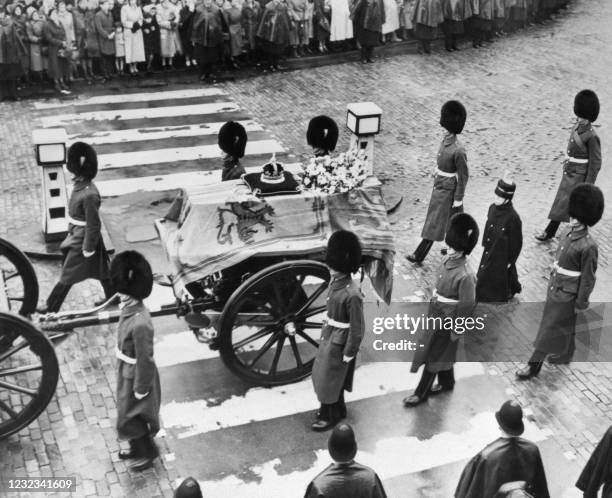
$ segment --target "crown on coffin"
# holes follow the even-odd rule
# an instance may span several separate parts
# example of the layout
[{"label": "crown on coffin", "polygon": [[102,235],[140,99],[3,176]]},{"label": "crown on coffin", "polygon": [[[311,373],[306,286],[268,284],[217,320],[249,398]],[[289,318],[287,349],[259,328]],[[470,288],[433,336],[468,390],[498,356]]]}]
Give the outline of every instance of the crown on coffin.
[{"label": "crown on coffin", "polygon": [[269,162],[263,166],[263,171],[260,178],[263,183],[282,183],[285,179],[283,166],[276,160],[275,153]]}]

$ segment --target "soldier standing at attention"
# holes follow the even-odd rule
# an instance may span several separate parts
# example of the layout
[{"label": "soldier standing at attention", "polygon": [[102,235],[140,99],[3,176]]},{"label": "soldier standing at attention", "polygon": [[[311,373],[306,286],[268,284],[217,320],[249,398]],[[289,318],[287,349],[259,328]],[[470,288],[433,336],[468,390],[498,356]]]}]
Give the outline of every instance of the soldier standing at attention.
[{"label": "soldier standing at attention", "polygon": [[317,415],[317,419],[312,425],[313,431],[324,431],[332,428],[342,419],[346,417],[346,406],[344,400],[344,390],[351,391],[356,358],[364,333],[363,296],[358,285],[352,281],[351,274],[356,272],[361,264],[361,247],[357,236],[351,232],[341,230],[332,234],[328,242],[326,262],[330,269],[331,277],[327,301],[327,318],[321,333],[321,339],[312,370],[312,380],[317,397],[321,405]]},{"label": "soldier standing at attention", "polygon": [[463,130],[466,120],[466,111],[463,105],[457,101],[447,101],[441,109],[440,125],[447,130],[446,134],[439,149],[433,189],[426,218],[421,235],[422,240],[415,252],[407,257],[408,261],[415,263],[421,263],[427,255],[432,246],[434,241],[443,241],[449,221],[452,215],[463,211],[463,199],[469,176],[466,153],[464,148],[459,142],[457,136]]},{"label": "soldier standing at attention", "polygon": [[593,128],[592,124],[598,117],[600,106],[597,95],[592,90],[583,90],[576,95],[574,102],[574,112],[578,119],[571,132],[563,168],[563,175],[549,215],[550,222],[542,233],[536,235],[536,239],[541,242],[548,241],[554,237],[561,223],[569,221],[568,208],[569,197],[573,189],[577,184],[584,183],[594,184],[600,170],[602,161],[600,139]]},{"label": "soldier standing at attention", "polygon": [[[60,246],[63,256],[63,263],[60,279],[51,292],[44,307],[36,311],[40,313],[58,312],[72,286],[90,277],[101,281],[107,301],[114,293],[108,273],[109,259],[102,239],[99,212],[101,197],[93,181],[97,173],[98,162],[95,150],[88,143],[76,142],[69,149],[67,155],[67,169],[74,175],[73,188],[68,207],[68,235]],[[95,304],[102,304],[104,300]]]},{"label": "soldier standing at attention", "polygon": [[221,150],[226,154],[223,160],[222,181],[240,179],[241,175],[245,173],[245,169],[240,163],[240,158],[244,157],[247,140],[247,135],[244,127],[239,123],[232,121],[228,121],[221,128],[218,135],[218,144]]}]

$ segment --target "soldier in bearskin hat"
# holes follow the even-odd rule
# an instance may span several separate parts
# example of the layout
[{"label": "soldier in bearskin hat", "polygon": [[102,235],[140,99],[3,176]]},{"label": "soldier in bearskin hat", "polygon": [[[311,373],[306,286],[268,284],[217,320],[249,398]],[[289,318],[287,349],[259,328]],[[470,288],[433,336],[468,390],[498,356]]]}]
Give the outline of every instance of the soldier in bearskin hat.
[{"label": "soldier in bearskin hat", "polygon": [[495,202],[490,205],[487,219],[482,239],[482,244],[484,249],[477,275],[476,295],[479,302],[506,302],[522,289],[518,279],[516,263],[522,248],[522,223],[520,217],[513,207],[512,199],[516,190],[516,186],[506,173],[505,178],[499,180],[495,190]]},{"label": "soldier in bearskin hat", "polygon": [[227,121],[220,129],[218,136],[218,144],[221,150],[226,154],[223,160],[222,181],[238,179],[245,173],[245,169],[239,162],[240,158],[244,157],[247,141],[247,136],[245,128],[239,123],[232,121]]},{"label": "soldier in bearskin hat", "polygon": [[[452,217],[445,240],[449,247],[448,256],[439,269],[437,283],[430,303],[428,316],[441,319],[442,323],[448,316],[454,319],[471,315],[475,306],[475,276],[467,265],[467,257],[478,243],[479,231],[476,221],[469,215],[462,212]],[[426,330],[422,347],[418,347],[410,371],[417,372],[420,366],[424,365],[421,379],[414,393],[403,400],[405,407],[413,407],[425,401],[430,395],[452,390],[455,383],[453,366],[455,361],[460,331],[443,328],[439,330]],[[432,385],[437,374],[438,384]]]},{"label": "soldier in bearskin hat", "polygon": [[67,169],[74,175],[72,192],[68,208],[68,235],[60,246],[64,258],[59,282],[55,285],[46,302],[46,307],[38,309],[39,313],[58,312],[72,285],[89,278],[97,279],[101,282],[107,300],[114,295],[108,272],[108,256],[103,243],[99,213],[101,198],[97,188],[93,182],[96,175],[98,165],[96,151],[89,145],[82,142],[76,142],[67,151]]},{"label": "soldier in bearskin hat", "polygon": [[313,148],[315,157],[329,155],[335,148],[338,140],[339,130],[335,121],[330,117],[323,115],[319,115],[310,120],[307,131],[307,143]]},{"label": "soldier in bearskin hat", "polygon": [[550,354],[549,362],[553,364],[565,364],[571,361],[575,348],[576,318],[578,313],[588,309],[590,295],[595,285],[598,256],[598,245],[589,233],[588,227],[595,225],[602,217],[604,206],[604,198],[600,189],[592,184],[581,183],[574,188],[569,199],[568,213],[571,221],[568,229],[561,237],[549,283],[542,319],[535,342],[535,350],[526,367],[516,372],[519,379],[528,379],[538,375],[546,356]]},{"label": "soldier in bearskin hat", "polygon": [[119,453],[120,459],[133,459],[129,468],[139,471],[150,467],[159,453],[153,438],[160,428],[159,417],[161,390],[158,372],[153,358],[154,348],[154,331],[150,314],[142,301],[152,293],[153,275],[149,263],[140,253],[133,251],[126,251],[117,255],[112,262],[110,272],[113,285],[119,294],[121,313],[118,329],[118,338],[116,352],[118,360],[117,385],[117,430],[120,439],[129,441],[130,449]]},{"label": "soldier in bearskin hat", "polygon": [[591,90],[583,90],[576,95],[574,102],[574,112],[578,119],[571,132],[563,165],[563,175],[555,198],[548,217],[550,221],[544,231],[536,236],[537,240],[543,242],[550,240],[554,237],[561,223],[569,221],[568,208],[569,197],[575,185],[582,183],[594,184],[600,171],[602,160],[600,139],[594,129],[592,124],[598,117],[600,106],[597,95]]},{"label": "soldier in bearskin hat", "polygon": [[463,211],[463,199],[469,176],[466,153],[464,148],[456,136],[461,133],[466,121],[466,109],[459,101],[448,101],[442,107],[441,112],[440,125],[447,130],[438,152],[434,183],[426,218],[421,235],[422,240],[415,252],[407,257],[410,262],[419,263],[423,261],[435,241],[443,241],[450,217],[454,214]]},{"label": "soldier in bearskin hat", "polygon": [[356,234],[341,230],[332,234],[328,242],[326,261],[331,273],[327,303],[327,319],[323,326],[320,343],[312,370],[312,380],[317,397],[321,405],[317,415],[317,420],[311,425],[314,431],[324,431],[330,429],[340,420],[346,416],[346,408],[344,400],[344,390],[352,391],[352,386],[355,361],[364,333],[363,296],[359,287],[351,278],[351,274],[359,269],[361,262],[361,246]]}]

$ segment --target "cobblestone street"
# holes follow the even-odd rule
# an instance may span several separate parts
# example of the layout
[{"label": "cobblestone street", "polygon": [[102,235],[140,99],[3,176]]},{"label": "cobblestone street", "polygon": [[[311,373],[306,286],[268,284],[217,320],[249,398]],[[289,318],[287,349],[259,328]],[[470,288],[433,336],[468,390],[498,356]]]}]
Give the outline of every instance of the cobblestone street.
[{"label": "cobblestone street", "polygon": [[[429,56],[409,54],[376,59],[376,64],[353,63],[273,74],[216,85],[292,154],[294,163],[312,153],[305,140],[309,118],[326,113],[343,125],[348,102],[373,101],[383,109],[382,130],[375,143],[375,173],[392,192],[405,197],[402,206],[391,218],[396,245],[394,301],[431,290],[441,257],[437,243],[422,267],[413,266],[404,259],[418,244],[432,184],[431,172],[443,130],[438,124],[440,107],[449,98],[463,101],[469,114],[461,140],[466,147],[470,174],[464,205],[482,227],[497,179],[510,169],[518,188],[513,202],[523,221],[524,247],[517,266],[522,287],[521,302],[542,302],[546,293],[548,270],[556,243],[537,244],[532,234],[542,229],[561,176],[561,160],[573,120],[574,93],[587,87],[597,91],[603,107],[595,128],[601,138],[603,165],[597,183],[609,198],[612,194],[612,173],[607,163],[612,154],[612,85],[612,2],[605,0],[575,0],[553,19],[500,39],[480,50],[465,46],[452,55],[438,48]],[[161,463],[139,475],[130,472],[118,457],[115,399],[115,326],[94,327],[68,338],[58,349],[61,371],[57,394],[45,412],[28,428],[0,443],[0,480],[13,476],[78,476],[77,496],[168,497],[181,479],[191,473],[203,483],[204,495],[216,497],[236,483],[256,497],[277,498],[258,493],[256,484],[296,472],[294,483],[319,472],[320,456],[326,447],[325,437],[302,434],[310,413],[297,408],[276,413],[258,404],[257,391],[242,387],[220,364],[180,366],[170,359],[161,373],[163,393],[175,407],[203,400],[204,409],[220,417],[218,427],[207,427],[192,438],[181,432],[184,427],[167,421],[157,439],[162,453]],[[457,420],[447,426],[440,422],[440,431],[461,434],[477,416],[488,413],[505,398],[514,398],[524,405],[532,434],[545,441],[544,462],[554,498],[577,496],[570,489],[602,434],[611,423],[612,363],[574,363],[568,366],[546,366],[537,381],[518,383],[515,378],[516,363],[461,364],[457,391],[434,402],[420,416],[457,412]],[[22,246],[24,228],[40,224],[40,182],[32,151],[31,130],[39,126],[40,116],[32,101],[0,104],[0,237]],[[353,394],[355,424],[363,434],[363,449],[376,456],[378,437],[405,437],[426,426],[413,411],[405,415],[400,401],[409,385],[408,379],[394,378],[381,394]],[[392,474],[384,481],[390,496],[423,497],[450,496],[465,458],[463,454],[445,463],[444,472],[408,461],[405,475]],[[599,244],[599,263],[593,301],[611,302],[612,216],[609,209],[592,232]],[[102,292],[97,285],[81,284],[69,294],[65,309],[86,308]],[[59,275],[59,262],[37,261],[36,266],[43,299]],[[156,320],[156,359],[167,337],[185,332],[173,317]],[[233,419],[226,424],[223,404],[233,402],[231,413],[249,413],[243,425]],[[301,388],[310,389],[309,381],[272,392],[298,396]],[[337,151],[347,150],[349,134],[342,126]],[[414,448],[438,433],[428,426]],[[279,442],[280,450],[265,440],[272,430]],[[174,84],[164,90],[195,88],[192,80],[189,85]],[[476,267],[482,251],[478,248],[469,259]],[[201,346],[190,336],[185,348]],[[297,486],[281,498],[300,495]],[[483,390],[491,393],[491,400],[481,400]],[[366,379],[370,364],[363,366],[362,378]],[[396,373],[394,364],[383,364]],[[104,95],[104,88],[90,93]]]}]

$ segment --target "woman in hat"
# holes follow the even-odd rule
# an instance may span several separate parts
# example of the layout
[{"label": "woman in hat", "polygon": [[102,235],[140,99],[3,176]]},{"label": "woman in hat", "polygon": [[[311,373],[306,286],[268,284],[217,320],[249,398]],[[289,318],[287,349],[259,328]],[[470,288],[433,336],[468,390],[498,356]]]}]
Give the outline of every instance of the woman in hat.
[{"label": "woman in hat", "polygon": [[53,289],[46,302],[46,308],[38,311],[42,313],[58,312],[72,285],[89,278],[100,280],[107,300],[114,295],[108,271],[108,256],[105,249],[101,233],[101,223],[99,213],[101,197],[93,181],[97,173],[97,154],[91,146],[82,142],[75,142],[68,150],[66,168],[74,175],[73,188],[68,207],[68,234],[60,247],[64,257],[60,279]]},{"label": "woman in hat", "polygon": [[129,441],[130,447],[129,451],[120,451],[119,459],[132,459],[130,469],[138,471],[151,467],[153,461],[159,454],[153,438],[160,428],[159,417],[161,390],[158,372],[154,360],[154,331],[150,314],[143,302],[152,292],[153,276],[149,262],[137,251],[126,251],[117,255],[113,260],[110,271],[113,287],[119,292],[121,313],[118,328],[116,355],[118,359],[117,386],[117,430],[120,439]]},{"label": "woman in hat", "polygon": [[240,179],[245,172],[244,168],[239,161],[244,155],[248,138],[244,127],[239,123],[233,121],[229,121],[222,126],[218,135],[218,144],[220,148],[225,154],[223,160],[222,181]]},{"label": "woman in hat", "polygon": [[56,90],[60,93],[66,95],[71,93],[68,89],[66,82],[69,78],[70,68],[68,57],[70,52],[66,37],[65,31],[60,22],[57,10],[53,7],[49,12],[47,19],[43,27],[43,35],[44,41],[48,49],[48,72],[49,76],[54,82]]},{"label": "woman in hat", "polygon": [[160,30],[160,50],[164,69],[169,70],[173,68],[173,60],[176,54],[182,54],[182,48],[178,30],[179,20],[179,10],[168,0],[162,0],[158,8],[156,17]]},{"label": "woman in hat", "polygon": [[143,39],[145,50],[145,55],[147,62],[146,70],[149,74],[152,71],[155,58],[160,55],[160,29],[157,20],[157,8],[155,4],[151,4],[143,8]]},{"label": "woman in hat", "polygon": [[321,405],[317,415],[317,420],[311,425],[314,431],[324,431],[330,429],[340,420],[346,417],[346,406],[344,400],[344,390],[351,391],[356,358],[364,333],[363,298],[360,288],[351,278],[351,274],[356,272],[361,264],[361,246],[356,234],[341,230],[333,233],[328,242],[326,261],[331,273],[327,302],[327,320],[323,326],[320,343],[312,370],[312,380],[317,397]]},{"label": "woman in hat", "polygon": [[271,0],[265,5],[257,31],[256,36],[260,39],[264,53],[266,53],[269,59],[270,69],[274,71],[281,69],[280,64],[280,58],[287,48],[290,41],[290,22],[287,4],[280,0]]},{"label": "woman in hat", "polygon": [[421,263],[427,255],[434,242],[444,240],[445,235],[449,220],[452,215],[463,211],[463,199],[469,176],[466,153],[464,148],[456,136],[463,131],[466,119],[466,111],[463,105],[457,101],[448,101],[442,106],[440,124],[447,132],[440,146],[437,158],[437,168],[434,175],[434,184],[426,218],[421,234],[422,240],[415,252],[407,257],[410,262]]},{"label": "woman in hat", "polygon": [[6,9],[0,8],[0,100],[19,100],[17,88],[17,81],[22,73],[21,65],[22,57],[27,54],[26,46],[19,36],[15,23],[9,14],[9,9],[7,5]]},{"label": "woman in hat", "polygon": [[29,47],[30,63],[30,68],[36,82],[42,82],[43,78],[42,73],[44,68],[43,61],[42,45],[43,39],[43,31],[44,21],[40,18],[40,14],[35,8],[31,6],[28,11],[28,21],[26,25],[27,38]]},{"label": "woman in hat", "polygon": [[524,380],[537,376],[547,355],[551,354],[549,362],[555,364],[565,364],[571,361],[575,348],[576,318],[578,313],[589,308],[589,299],[595,285],[598,256],[598,245],[588,232],[588,227],[593,226],[601,219],[604,207],[604,198],[600,189],[592,184],[583,183],[576,186],[570,195],[568,211],[570,222],[568,230],[561,236],[549,282],[542,318],[535,342],[535,350],[526,367],[517,371],[518,378]]},{"label": "woman in hat", "polygon": [[536,236],[537,240],[543,242],[553,238],[561,223],[569,221],[568,210],[568,203],[571,192],[576,185],[583,182],[594,184],[600,170],[602,162],[600,139],[594,129],[592,124],[598,117],[600,106],[597,95],[591,90],[583,90],[576,95],[574,102],[574,112],[577,117],[577,121],[572,130],[567,148],[565,160],[563,164],[563,174],[558,190],[548,217],[550,221],[544,231]]},{"label": "woman in hat", "polygon": [[[521,407],[514,399],[505,402],[495,414],[496,419],[501,432],[500,437],[488,445],[469,461],[463,471],[454,495],[455,498],[480,498],[489,497],[494,498],[510,496],[532,496],[536,498],[550,498],[545,472],[540,452],[536,444],[520,436],[524,433],[523,412]],[[515,495],[511,492],[520,490],[527,490],[530,494]]]},{"label": "woman in hat", "polygon": [[121,23],[124,30],[125,58],[130,74],[134,74],[138,73],[138,69],[137,64],[145,61],[144,41],[142,32],[143,18],[143,14],[137,0],[128,0],[128,3],[121,8]]},{"label": "woman in hat", "polygon": [[520,217],[513,207],[512,200],[516,189],[515,185],[506,174],[504,178],[499,180],[495,190],[495,202],[490,205],[482,240],[482,244],[484,249],[477,274],[476,294],[478,302],[494,302],[501,303],[506,302],[522,290],[518,279],[516,263],[522,248],[522,223]]},{"label": "woman in hat", "polygon": [[[449,317],[454,320],[470,316],[473,312],[475,305],[475,276],[467,265],[467,257],[478,243],[479,231],[476,221],[469,215],[462,212],[452,217],[445,241],[449,247],[448,256],[439,269],[439,275],[429,308],[428,316],[446,321]],[[410,371],[416,373],[421,365],[424,366],[421,379],[414,393],[403,400],[404,406],[413,407],[427,400],[428,396],[453,389],[455,384],[453,368],[455,361],[460,331],[445,327],[435,330],[424,330],[424,341],[417,350]],[[437,375],[438,385],[432,385]]]},{"label": "woman in hat", "polygon": [[335,148],[338,140],[339,130],[335,121],[331,118],[324,115],[314,117],[310,120],[307,131],[307,144],[313,148],[315,157],[319,157],[329,155]]},{"label": "woman in hat", "polygon": [[380,478],[373,469],[354,461],[357,451],[357,445],[353,428],[349,424],[343,423],[334,428],[328,440],[328,447],[329,453],[334,462],[315,477],[309,484],[304,498],[335,497],[366,498],[386,498],[386,494]]}]

